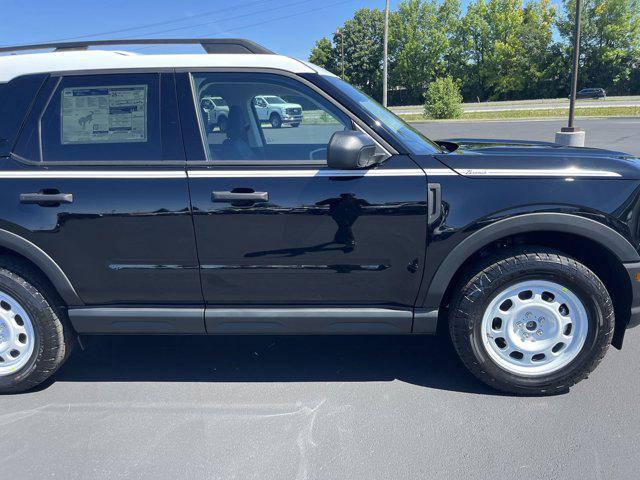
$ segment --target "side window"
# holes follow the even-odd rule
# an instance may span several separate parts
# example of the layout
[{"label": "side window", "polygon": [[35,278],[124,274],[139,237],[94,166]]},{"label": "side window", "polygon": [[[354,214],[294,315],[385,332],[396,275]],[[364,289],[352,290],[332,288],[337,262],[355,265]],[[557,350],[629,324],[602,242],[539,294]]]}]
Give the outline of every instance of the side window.
[{"label": "side window", "polygon": [[[349,117],[316,92],[302,83],[287,77],[264,73],[193,73],[192,86],[195,96],[200,125],[209,160],[270,161],[298,161],[303,160],[326,161],[327,145],[334,132],[354,129]],[[222,98],[224,107],[220,107],[216,113],[201,107],[203,100],[209,98]]]},{"label": "side window", "polygon": [[42,156],[44,162],[68,161],[163,161],[162,134],[160,108],[160,74],[103,74],[63,77],[52,95],[40,121],[39,126]]}]

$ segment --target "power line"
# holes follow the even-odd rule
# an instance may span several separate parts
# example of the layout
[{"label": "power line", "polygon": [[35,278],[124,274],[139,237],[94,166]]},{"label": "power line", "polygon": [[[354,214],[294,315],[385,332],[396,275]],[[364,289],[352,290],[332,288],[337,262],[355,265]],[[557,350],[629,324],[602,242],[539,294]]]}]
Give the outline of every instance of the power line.
[{"label": "power line", "polygon": [[[181,22],[195,18],[200,18],[209,16],[223,12],[245,8],[256,5],[273,2],[275,0],[256,0],[240,5],[234,5],[229,7],[208,11],[202,13],[190,15],[163,21],[120,29],[76,36],[55,39],[41,42],[42,43],[51,43],[74,40],[98,37],[106,35],[110,35],[125,32],[144,29],[168,24]],[[128,39],[133,37],[124,37]],[[261,12],[253,12],[257,14]],[[145,34],[153,34],[153,32]]]},{"label": "power line", "polygon": [[[152,32],[147,32],[146,35],[153,35],[162,34],[179,30],[195,28],[221,22],[235,20],[263,13],[268,13],[274,11],[292,7],[302,4],[308,3],[315,0],[301,0],[276,7],[259,10],[239,15],[196,24],[172,28],[170,29],[157,30]],[[134,38],[134,36],[125,36],[124,39],[129,38]]]},{"label": "power line", "polygon": [[356,0],[342,0],[334,3],[325,5],[321,7],[316,8],[304,11],[272,18],[267,20],[229,29],[221,32],[215,33],[208,33],[204,35],[207,37],[210,35],[216,35],[220,33],[227,33],[242,29],[258,26],[272,22],[290,18],[311,13],[333,7],[339,5],[355,1]]},{"label": "power line", "polygon": [[[267,20],[232,28],[222,31],[203,34],[202,37],[207,37],[215,35],[225,34],[239,30],[259,26],[273,22],[311,13],[329,8],[354,1],[355,0],[342,0],[316,8],[295,13],[272,18]],[[131,49],[134,51],[139,51],[154,47],[153,45],[136,49]]]}]

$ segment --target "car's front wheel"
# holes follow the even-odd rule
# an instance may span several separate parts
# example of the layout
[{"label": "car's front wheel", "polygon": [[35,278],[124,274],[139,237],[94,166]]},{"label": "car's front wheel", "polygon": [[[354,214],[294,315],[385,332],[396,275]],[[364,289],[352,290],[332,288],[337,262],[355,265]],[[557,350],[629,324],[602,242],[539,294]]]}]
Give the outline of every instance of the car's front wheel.
[{"label": "car's front wheel", "polygon": [[450,306],[450,331],[454,345],[467,368],[482,381],[502,391],[520,394],[550,394],[563,391],[588,376],[604,356],[610,343],[614,325],[614,312],[610,296],[600,279],[582,263],[561,253],[541,248],[530,248],[508,252],[475,265],[468,272]]},{"label": "car's front wheel", "polygon": [[276,113],[272,113],[270,117],[270,121],[272,128],[280,128],[282,125],[282,120],[280,116]]},{"label": "car's front wheel", "polygon": [[[14,263],[0,258],[0,393],[13,393],[27,390],[41,383],[54,373],[67,357],[73,344],[73,333],[63,311],[56,304],[55,295],[48,291],[45,282],[41,282],[37,273],[19,263]],[[7,263],[11,269],[6,268]]]}]

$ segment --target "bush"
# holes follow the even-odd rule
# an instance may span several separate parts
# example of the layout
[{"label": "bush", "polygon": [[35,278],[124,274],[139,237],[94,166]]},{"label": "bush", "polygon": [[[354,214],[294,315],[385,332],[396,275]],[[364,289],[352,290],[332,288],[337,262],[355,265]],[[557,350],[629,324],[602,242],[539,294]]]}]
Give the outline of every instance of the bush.
[{"label": "bush", "polygon": [[448,119],[459,118],[462,113],[462,97],[459,86],[450,76],[442,78],[438,78],[429,84],[425,97],[425,115],[432,118],[439,119]]}]

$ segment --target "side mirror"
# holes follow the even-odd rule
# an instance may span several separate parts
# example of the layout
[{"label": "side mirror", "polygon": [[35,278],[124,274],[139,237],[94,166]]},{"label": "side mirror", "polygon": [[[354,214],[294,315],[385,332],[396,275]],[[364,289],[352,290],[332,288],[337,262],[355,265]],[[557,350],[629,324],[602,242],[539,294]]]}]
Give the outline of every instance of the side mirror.
[{"label": "side mirror", "polygon": [[384,158],[383,154],[378,153],[378,149],[375,143],[367,134],[356,131],[338,131],[333,134],[329,142],[327,150],[327,163],[330,168],[337,169],[358,169],[367,168],[378,163]]}]

